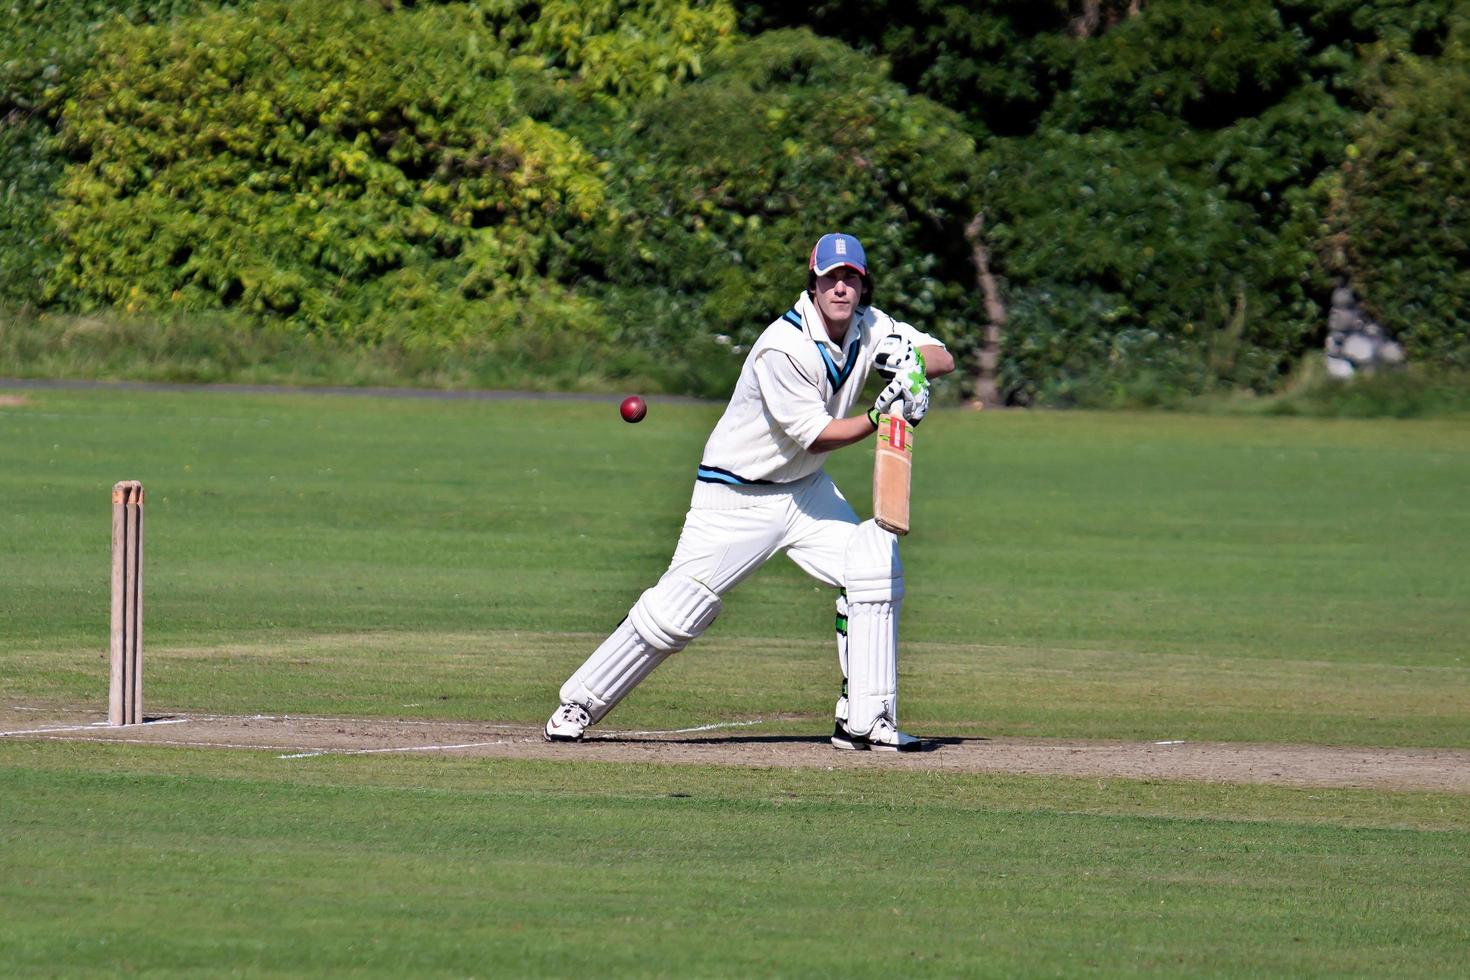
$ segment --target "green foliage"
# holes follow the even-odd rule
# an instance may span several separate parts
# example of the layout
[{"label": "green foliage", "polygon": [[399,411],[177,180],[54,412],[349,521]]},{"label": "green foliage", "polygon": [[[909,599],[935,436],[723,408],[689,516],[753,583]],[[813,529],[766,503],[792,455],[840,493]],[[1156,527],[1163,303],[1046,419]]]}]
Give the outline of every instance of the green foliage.
[{"label": "green foliage", "polygon": [[59,258],[59,249],[50,229],[48,207],[54,200],[53,186],[61,175],[61,162],[49,152],[50,130],[41,119],[16,112],[7,118],[0,118],[0,304],[33,305],[40,301],[40,285]]},{"label": "green foliage", "polygon": [[628,217],[616,240],[590,244],[604,254],[611,281],[610,301],[628,311],[628,319],[665,341],[700,330],[731,336],[739,346],[763,329],[805,286],[807,254],[817,233],[838,228],[862,237],[875,275],[878,305],[960,344],[968,338],[977,307],[965,283],[972,275],[954,249],[973,210],[977,156],[958,116],[886,79],[873,59],[805,31],[771,32],[712,58],[706,76],[640,108],[610,156],[613,178],[628,202]]},{"label": "green foliage", "polygon": [[1204,3],[1194,0],[1156,0],[1144,6],[1140,14],[1080,48],[1073,69],[1071,84],[1051,116],[1054,123],[1074,130],[1094,127],[1127,128],[1159,119],[1184,119],[1194,126],[1211,127],[1260,112],[1300,79],[1299,58],[1304,45],[1301,37],[1287,28],[1269,0],[1232,0]]},{"label": "green foliage", "polygon": [[1386,87],[1377,93],[1378,105],[1356,125],[1350,159],[1331,180],[1333,234],[1325,242],[1329,262],[1348,279],[1376,317],[1403,343],[1410,358],[1462,369],[1470,367],[1470,168],[1465,151],[1470,142],[1470,119],[1464,108],[1470,101],[1470,22],[1462,21],[1443,56],[1434,60],[1405,55],[1385,73]]},{"label": "green foliage", "polygon": [[[57,114],[95,53],[97,37],[108,27],[124,24],[166,23],[203,9],[233,5],[227,0],[14,0],[0,4],[6,27],[0,34],[0,303],[36,305],[42,302],[44,282],[62,255],[50,214],[56,203],[55,187],[66,163],[51,138]],[[52,296],[52,301],[73,302],[72,295]]]},{"label": "green foliage", "polygon": [[[116,24],[98,39],[97,55],[64,112],[64,147],[78,162],[68,170],[55,218],[67,248],[49,286],[51,299],[76,294],[84,308],[115,306],[127,311],[196,311],[227,307],[369,342],[452,346],[505,333],[522,337],[517,349],[536,349],[538,337],[603,348],[615,336],[600,306],[569,288],[590,269],[589,257],[572,246],[576,236],[616,242],[621,218],[606,181],[607,167],[571,132],[544,121],[569,97],[615,115],[692,75],[708,52],[720,49],[734,22],[729,7],[674,2],[579,4],[434,5],[411,9],[339,0],[313,5],[269,3],[177,21],[165,28]],[[555,343],[539,343],[548,360],[558,356]]]},{"label": "green foliage", "polygon": [[86,301],[137,310],[206,309],[222,305],[283,316],[310,328],[374,337],[397,332],[454,337],[498,328],[518,299],[553,296],[571,261],[561,233],[598,215],[605,195],[598,164],[576,141],[519,113],[503,71],[510,55],[467,7],[432,7],[399,13],[351,0],[319,4],[263,4],[246,12],[224,11],[161,28],[120,28],[101,37],[98,58],[65,111],[65,143],[83,161],[68,172],[57,222],[69,246],[52,288],[76,290]]},{"label": "green foliage", "polygon": [[[799,11],[757,1],[746,4],[743,22],[753,28],[808,21],[819,31],[892,60],[896,77],[965,114],[977,133],[1014,133],[1026,139],[987,144],[984,195],[990,238],[1011,305],[1004,370],[1014,397],[1111,403],[1171,401],[1222,383],[1267,388],[1319,337],[1332,271],[1309,254],[1327,198],[1319,177],[1341,165],[1366,89],[1398,51],[1436,57],[1444,48],[1455,0],[1390,0],[1366,4],[1337,0],[1155,0],[1141,5],[1095,4],[1089,21],[1081,3],[1016,4],[1000,0],[960,6],[933,0],[907,5],[864,0],[857,5],[820,3]],[[1442,302],[1421,317],[1454,332],[1456,321]],[[1441,271],[1460,253],[1440,236]],[[1374,231],[1368,249],[1387,241]]]},{"label": "green foliage", "polygon": [[662,95],[675,85],[698,76],[704,57],[730,43],[735,27],[735,13],[724,0],[698,5],[682,0],[555,0],[537,5],[521,51],[542,56],[546,65],[575,80],[576,87],[622,109],[642,99]]},{"label": "green foliage", "polygon": [[885,0],[824,0],[802,5],[757,0],[743,4],[742,24],[751,34],[778,28],[807,28],[821,35],[836,38],[862,52],[881,57],[891,65],[894,79],[918,94],[922,94],[960,113],[976,135],[1029,133],[1065,78],[1065,69],[1076,43],[1064,35],[1071,13],[1065,0],[988,0],[978,3],[957,3],[932,0],[898,4]]},{"label": "green foliage", "polygon": [[102,31],[117,24],[164,24],[204,9],[236,5],[229,0],[10,0],[0,3],[6,26],[0,33],[0,114],[16,108],[47,113],[66,97],[74,80],[84,71],[93,54],[97,37]]},{"label": "green foliage", "polygon": [[839,226],[864,237],[878,273],[879,304],[942,335],[962,357],[973,355],[981,314],[962,228],[982,204],[1011,313],[1005,370],[1014,395],[1068,401],[1169,401],[1225,383],[1267,388],[1315,342],[1332,276],[1346,276],[1416,358],[1461,365],[1467,347],[1463,163],[1464,43],[1452,39],[1456,0],[1156,0],[1143,4],[1070,0],[783,5],[754,0],[330,0],[314,4],[199,0],[13,0],[0,55],[0,302],[59,310],[184,315],[226,309],[349,342],[417,351],[631,349],[659,354],[669,386],[714,395],[727,387],[743,344],[799,289],[806,248],[818,230]]},{"label": "green foliage", "polygon": [[1063,402],[1168,401],[1221,382],[1266,388],[1280,376],[1284,352],[1297,349],[1314,328],[1315,310],[1302,291],[1312,257],[1305,239],[1270,235],[1258,226],[1249,208],[1227,198],[1220,187],[1195,185],[1169,170],[1158,147],[1101,131],[1083,135],[1052,133],[997,144],[985,154],[988,236],[997,254],[997,268],[1010,282],[1011,305],[1003,364],[1005,387],[1017,396]]},{"label": "green foliage", "polygon": [[1275,5],[1286,21],[1298,26],[1317,48],[1346,45],[1356,45],[1384,41],[1422,54],[1439,50],[1446,36],[1449,20],[1460,0],[1379,0],[1369,3],[1358,0],[1276,0]]},{"label": "green foliage", "polygon": [[1464,0],[1378,0],[1369,4],[1352,0],[1278,0],[1276,6],[1284,20],[1307,39],[1306,67],[1313,78],[1322,82],[1337,100],[1356,114],[1366,110],[1372,100],[1365,96],[1365,87],[1372,84],[1382,64],[1381,52],[1405,52],[1426,56],[1439,54],[1448,36],[1451,16]]},{"label": "green foliage", "polygon": [[1222,184],[1231,196],[1249,204],[1267,220],[1285,218],[1292,195],[1308,187],[1320,173],[1342,160],[1351,114],[1337,102],[1320,82],[1305,83],[1259,114],[1243,118],[1222,129],[1175,145],[1174,156],[1187,156],[1189,146],[1201,148],[1205,173]]}]

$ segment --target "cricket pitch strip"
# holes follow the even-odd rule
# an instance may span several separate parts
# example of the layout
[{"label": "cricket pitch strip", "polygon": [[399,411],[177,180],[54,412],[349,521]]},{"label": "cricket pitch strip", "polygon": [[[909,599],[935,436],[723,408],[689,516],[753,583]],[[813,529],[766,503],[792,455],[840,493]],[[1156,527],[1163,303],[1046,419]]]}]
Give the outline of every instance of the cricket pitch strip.
[{"label": "cricket pitch strip", "polygon": [[1189,741],[1135,742],[1067,739],[946,737],[915,728],[929,743],[925,752],[903,754],[842,752],[828,745],[822,719],[812,719],[812,735],[761,733],[766,721],[755,719],[666,731],[595,730],[583,744],[546,743],[539,726],[478,722],[281,715],[234,716],[198,713],[161,714],[140,725],[108,728],[105,718],[54,709],[9,705],[0,710],[0,740],[49,740],[274,752],[283,763],[326,755],[446,754],[476,758],[839,769],[894,767],[931,771],[1415,791],[1470,794],[1470,749],[1354,747]]}]

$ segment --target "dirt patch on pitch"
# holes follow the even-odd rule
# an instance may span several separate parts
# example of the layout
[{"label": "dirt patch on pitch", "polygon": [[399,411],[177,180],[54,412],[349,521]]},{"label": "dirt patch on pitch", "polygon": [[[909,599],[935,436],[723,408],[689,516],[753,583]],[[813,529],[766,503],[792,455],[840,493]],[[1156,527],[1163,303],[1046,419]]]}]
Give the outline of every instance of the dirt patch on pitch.
[{"label": "dirt patch on pitch", "polygon": [[369,755],[439,753],[488,758],[838,769],[892,766],[943,772],[1012,774],[1470,793],[1470,750],[1344,747],[1176,741],[1155,743],[1017,738],[933,738],[921,753],[903,754],[838,752],[823,737],[761,733],[761,723],[682,732],[601,731],[581,744],[549,744],[541,738],[539,727],[490,723],[277,716],[179,715],[159,718],[139,727],[109,728],[94,719],[81,722],[46,722],[9,716],[0,737],[274,751],[285,761],[329,754]]}]

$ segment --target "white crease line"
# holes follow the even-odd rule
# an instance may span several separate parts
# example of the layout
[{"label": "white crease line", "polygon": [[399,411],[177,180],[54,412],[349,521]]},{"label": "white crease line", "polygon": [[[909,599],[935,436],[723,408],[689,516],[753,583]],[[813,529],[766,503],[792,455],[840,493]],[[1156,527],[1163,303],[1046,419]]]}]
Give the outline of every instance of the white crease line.
[{"label": "white crease line", "polygon": [[1186,744],[1184,740],[1167,740],[1165,741],[1157,741],[1152,744],[1159,745],[1173,745]]},{"label": "white crease line", "polygon": [[229,743],[206,741],[196,741],[136,738],[103,737],[41,736],[44,740],[79,742],[86,742],[102,744],[129,744],[161,746],[271,750],[277,751],[283,748],[295,748],[309,751],[311,747],[258,744]]},{"label": "white crease line", "polygon": [[[99,721],[84,725],[64,726],[59,726],[37,729],[0,732],[0,737],[45,734],[55,732],[82,731],[95,729],[101,727],[121,727],[136,728],[136,725],[124,726],[109,726],[106,721]],[[192,719],[166,719],[142,723],[149,726],[186,723]]]},{"label": "white crease line", "polygon": [[294,759],[315,757],[327,755],[358,755],[409,752],[451,750],[506,744],[511,744],[501,740],[486,742],[480,742],[445,745],[376,748],[372,749],[325,749],[308,751],[295,754],[278,755],[277,759]]},{"label": "white crease line", "polygon": [[325,755],[350,755],[451,750],[506,744],[511,744],[503,740],[455,744],[365,749],[322,749],[305,746],[288,746],[253,743],[228,743],[207,741],[112,737],[75,737],[50,734],[71,731],[88,730],[94,725],[65,728],[43,729],[30,734],[37,734],[44,740],[83,742],[106,744],[129,744],[189,747],[273,750],[292,748],[299,750],[296,754],[279,755],[280,759],[306,758]]},{"label": "white crease line", "polygon": [[0,732],[0,737],[35,735],[57,732],[80,731],[92,729],[107,724],[104,722],[97,722],[84,725],[64,726],[59,726],[35,729]]},{"label": "white crease line", "polygon": [[467,721],[423,719],[403,719],[388,717],[358,717],[352,718],[305,715],[215,715],[198,714],[190,716],[195,720],[212,721],[272,721],[291,722],[296,721],[369,725],[389,724],[440,727],[453,727],[515,731],[535,728],[535,725],[516,725]]},{"label": "white crease line", "polygon": [[632,736],[653,736],[695,733],[727,728],[749,727],[765,723],[763,719],[726,723],[718,723],[682,729],[659,731],[639,731],[608,733],[606,737],[610,738]]}]

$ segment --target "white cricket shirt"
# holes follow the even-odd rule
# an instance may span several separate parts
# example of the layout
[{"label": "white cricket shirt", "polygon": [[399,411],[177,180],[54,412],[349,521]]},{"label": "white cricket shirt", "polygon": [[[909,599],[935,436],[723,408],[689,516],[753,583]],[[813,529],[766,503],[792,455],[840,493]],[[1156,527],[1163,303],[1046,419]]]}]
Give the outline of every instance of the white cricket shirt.
[{"label": "white cricket shirt", "polygon": [[937,339],[870,306],[855,315],[841,344],[831,342],[813,299],[804,291],[793,307],[766,328],[746,358],[728,406],[707,441],[698,470],[695,505],[717,505],[718,493],[701,493],[701,488],[761,488],[793,483],[821,470],[826,454],[806,450],[833,419],[851,416],[872,367],[878,342],[892,332],[905,336],[916,346],[941,345]]}]

